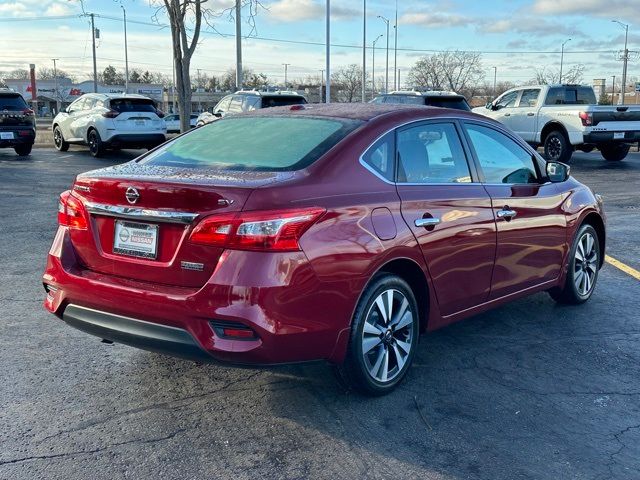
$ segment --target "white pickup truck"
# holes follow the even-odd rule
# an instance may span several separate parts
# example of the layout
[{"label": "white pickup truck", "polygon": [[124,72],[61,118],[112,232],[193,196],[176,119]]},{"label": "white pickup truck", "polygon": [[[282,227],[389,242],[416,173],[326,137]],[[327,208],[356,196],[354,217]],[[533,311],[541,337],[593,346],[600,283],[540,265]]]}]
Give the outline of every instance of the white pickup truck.
[{"label": "white pickup truck", "polygon": [[589,152],[597,148],[605,159],[611,161],[620,161],[627,156],[631,143],[640,142],[640,106],[614,106],[598,105],[592,87],[579,85],[542,85],[518,87],[507,91],[484,107],[476,108],[472,111],[499,121],[509,127],[534,147],[543,146],[545,155],[551,161],[568,162],[575,149]]}]

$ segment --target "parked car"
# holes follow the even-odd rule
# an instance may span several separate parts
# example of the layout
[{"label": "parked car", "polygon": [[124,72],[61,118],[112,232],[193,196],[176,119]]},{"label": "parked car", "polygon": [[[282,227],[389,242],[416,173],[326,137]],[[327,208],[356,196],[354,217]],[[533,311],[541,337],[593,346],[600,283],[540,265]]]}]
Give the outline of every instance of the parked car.
[{"label": "parked car", "polygon": [[305,97],[295,92],[283,91],[268,92],[254,91],[239,91],[231,95],[228,95],[221,99],[213,109],[213,113],[208,112],[204,112],[198,117],[197,126],[201,126],[205,124],[210,123],[229,114],[235,114],[260,109],[280,106],[301,105],[308,103]]},{"label": "parked car", "polygon": [[[164,117],[165,122],[167,129],[167,133],[180,133],[180,116],[177,114],[169,114]],[[199,114],[190,114],[190,127],[195,128]]]},{"label": "parked car", "polygon": [[54,145],[58,151],[67,151],[70,144],[81,144],[88,145],[92,156],[99,157],[109,148],[153,148],[165,141],[167,132],[162,112],[157,109],[154,101],[144,96],[135,94],[112,94],[92,93],[83,95],[54,117],[52,124]]},{"label": "parked car", "polygon": [[605,252],[605,221],[600,197],[569,175],[569,166],[545,160],[520,138],[497,122],[466,112],[401,105],[333,104],[269,109],[228,117],[191,131],[130,162],[77,175],[71,190],[60,194],[59,225],[44,271],[45,307],[68,324],[106,340],[183,356],[241,364],[273,364],[324,359],[334,364],[348,384],[371,395],[390,392],[406,374],[416,352],[418,335],[535,292],[547,291],[559,302],[577,304],[587,301],[593,293]]},{"label": "parked car", "polygon": [[569,161],[575,149],[589,152],[597,148],[605,159],[611,161],[622,161],[628,154],[631,143],[640,141],[640,106],[613,106],[597,105],[596,97],[592,87],[588,86],[563,84],[564,85],[539,85],[520,87],[509,90],[484,107],[475,108],[473,111],[499,121],[510,128],[533,146],[543,146],[545,155],[548,159],[563,162]]},{"label": "parked car", "polygon": [[4,88],[0,88],[0,148],[13,148],[16,153],[20,156],[25,156],[30,154],[33,145],[35,141],[36,129],[34,113],[20,94],[12,90]]},{"label": "parked car", "polygon": [[381,94],[377,96],[369,102],[378,104],[383,103],[419,105],[436,106],[436,107],[449,108],[460,110],[470,111],[471,109],[465,97],[454,92],[446,91],[426,91],[422,92],[416,91],[396,91],[386,94]]}]

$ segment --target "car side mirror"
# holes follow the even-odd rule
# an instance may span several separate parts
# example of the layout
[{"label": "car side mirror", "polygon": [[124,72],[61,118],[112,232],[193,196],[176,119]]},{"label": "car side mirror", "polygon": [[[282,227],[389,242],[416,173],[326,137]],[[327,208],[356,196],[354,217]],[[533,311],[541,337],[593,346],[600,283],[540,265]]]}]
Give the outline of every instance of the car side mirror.
[{"label": "car side mirror", "polygon": [[72,112],[72,111],[70,107],[66,107],[62,110],[63,112],[68,114]]},{"label": "car side mirror", "polygon": [[494,108],[494,106],[492,102],[488,102],[485,106],[485,108],[489,110],[493,110]]},{"label": "car side mirror", "polygon": [[566,164],[559,162],[546,162],[546,175],[550,182],[554,183],[558,183],[566,181],[569,177],[570,173],[570,167]]},{"label": "car side mirror", "polygon": [[222,115],[223,111],[222,110],[218,110],[214,112],[213,115],[219,118],[223,116]]}]

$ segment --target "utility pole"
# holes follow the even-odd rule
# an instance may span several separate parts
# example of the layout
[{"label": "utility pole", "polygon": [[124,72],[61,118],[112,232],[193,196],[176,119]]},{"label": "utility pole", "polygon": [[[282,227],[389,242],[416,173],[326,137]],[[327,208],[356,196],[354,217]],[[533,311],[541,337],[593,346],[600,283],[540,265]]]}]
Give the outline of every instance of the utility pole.
[{"label": "utility pole", "polygon": [[236,0],[235,4],[236,22],[236,86],[237,90],[242,90],[243,86],[242,58],[241,17],[241,0]]},{"label": "utility pole", "polygon": [[325,59],[326,63],[325,67],[326,71],[326,79],[325,100],[327,104],[331,102],[330,89],[331,82],[330,59],[330,0],[326,0],[326,48]]},{"label": "utility pole", "polygon": [[[373,42],[373,49],[372,55],[373,53],[372,64],[372,98],[375,97],[376,92],[375,81],[375,50],[377,41],[384,35],[380,34]],[[387,79],[388,81],[388,76]]]},{"label": "utility pole", "polygon": [[493,67],[494,71],[494,75],[493,90],[493,98],[497,97],[496,96],[497,78],[497,67],[495,66]]},{"label": "utility pole", "polygon": [[397,60],[397,44],[398,36],[397,38],[398,32],[398,13],[397,0],[396,0],[395,9],[395,13],[394,36],[394,90],[399,89],[399,85],[396,85],[396,80]]},{"label": "utility pole", "polygon": [[91,19],[92,39],[93,64],[94,86],[94,93],[97,93],[98,88],[97,87],[97,75],[96,52],[96,47],[95,43],[96,33],[94,23],[94,15],[92,12],[90,15]]},{"label": "utility pole", "polygon": [[362,86],[361,99],[362,103],[366,103],[366,0],[363,0],[363,36],[362,59],[362,77],[361,82]]},{"label": "utility pole", "polygon": [[613,75],[612,78],[612,92],[611,103],[613,106],[615,91],[615,87],[616,75]]},{"label": "utility pole", "polygon": [[323,90],[324,78],[324,74],[325,70],[323,69],[319,70],[321,73],[320,91],[319,98],[319,103],[322,103]]},{"label": "utility pole", "polygon": [[383,16],[379,15],[378,16],[386,25],[386,58],[385,81],[385,93],[388,93],[389,85],[389,42],[389,20]]},{"label": "utility pole", "polygon": [[60,59],[57,58],[53,58],[52,60],[54,65],[54,73],[55,87],[56,109],[56,115],[60,110],[60,96],[58,84],[57,70],[56,61]]},{"label": "utility pole", "polygon": [[120,5],[123,11],[124,34],[125,56],[125,94],[128,93],[129,78],[128,59],[127,33],[126,11],[123,5]]},{"label": "utility pole", "polygon": [[618,105],[624,105],[626,92],[627,61],[628,63],[629,54],[627,46],[628,46],[628,29],[629,25],[616,20],[612,20],[612,22],[617,23],[625,29],[625,42],[623,54],[623,66],[622,81],[619,99],[618,100]]},{"label": "utility pole", "polygon": [[401,88],[400,72],[400,68],[397,69],[398,86],[398,90],[402,89]]},{"label": "utility pole", "polygon": [[565,44],[572,40],[569,38],[562,43],[561,50],[561,59],[560,68],[559,79],[559,83],[562,84],[563,64],[564,48]]},{"label": "utility pole", "polygon": [[292,64],[289,63],[285,63],[281,64],[284,66],[284,89],[287,90],[287,78],[288,66]]}]

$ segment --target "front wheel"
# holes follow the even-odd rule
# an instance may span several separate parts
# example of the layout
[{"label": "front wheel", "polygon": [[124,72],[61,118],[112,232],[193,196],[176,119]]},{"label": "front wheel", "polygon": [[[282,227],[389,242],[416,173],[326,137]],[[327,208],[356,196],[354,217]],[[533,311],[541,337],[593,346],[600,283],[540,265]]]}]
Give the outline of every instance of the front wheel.
[{"label": "front wheel", "polygon": [[378,275],[364,291],[357,307],[352,323],[350,341],[346,358],[342,365],[338,366],[338,373],[345,383],[356,390],[369,395],[383,395],[393,390],[405,377],[413,359],[417,345],[419,332],[419,319],[417,303],[411,287],[400,277],[389,274]]},{"label": "front wheel", "polygon": [[572,153],[572,147],[564,133],[558,130],[554,130],[547,134],[544,140],[544,152],[546,159],[550,160],[550,161],[566,163],[570,160]]},{"label": "front wheel", "polygon": [[604,159],[608,161],[620,161],[624,159],[628,154],[630,149],[630,145],[626,144],[610,144],[606,145],[602,145],[600,148],[600,151]]},{"label": "front wheel", "polygon": [[560,303],[571,304],[579,304],[587,301],[591,296],[595,288],[598,277],[599,268],[601,263],[601,252],[597,233],[591,225],[585,223],[578,231],[569,254],[568,271],[563,286],[551,289],[549,293],[553,299]]},{"label": "front wheel", "polygon": [[54,127],[53,135],[54,145],[57,150],[61,152],[66,152],[69,148],[69,143],[65,141],[61,130],[59,126]]}]

